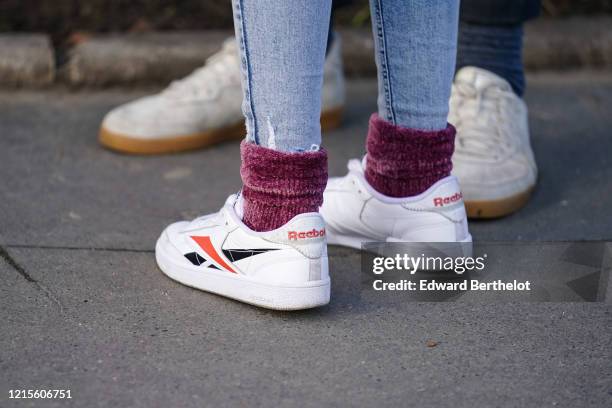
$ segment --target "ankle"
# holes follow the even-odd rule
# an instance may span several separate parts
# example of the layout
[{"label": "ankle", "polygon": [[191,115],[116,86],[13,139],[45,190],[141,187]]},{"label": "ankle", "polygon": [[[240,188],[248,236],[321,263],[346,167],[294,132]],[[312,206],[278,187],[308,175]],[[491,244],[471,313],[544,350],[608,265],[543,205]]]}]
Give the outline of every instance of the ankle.
[{"label": "ankle", "polygon": [[323,149],[301,153],[290,153],[278,151],[259,146],[249,142],[243,141],[241,145],[241,154],[242,158],[241,175],[243,182],[244,215],[243,222],[252,229],[256,231],[267,231],[275,229],[285,224],[298,214],[313,212],[317,212],[323,201],[323,194],[327,181],[327,152]]},{"label": "ankle", "polygon": [[454,143],[455,129],[449,123],[446,128],[438,131],[425,131],[401,127],[392,124],[379,118],[377,114],[373,114],[370,119],[369,131],[366,142],[367,154],[365,177],[369,184],[378,192],[389,197],[408,197],[420,194],[425,191],[435,183],[445,177],[449,176],[452,168],[451,158],[454,150]]},{"label": "ankle", "polygon": [[490,25],[470,24],[462,22],[459,27],[456,71],[466,66],[473,66],[487,70],[494,73],[507,81],[518,96],[522,96],[525,86],[524,69],[522,59],[522,52],[523,32],[522,25]]}]

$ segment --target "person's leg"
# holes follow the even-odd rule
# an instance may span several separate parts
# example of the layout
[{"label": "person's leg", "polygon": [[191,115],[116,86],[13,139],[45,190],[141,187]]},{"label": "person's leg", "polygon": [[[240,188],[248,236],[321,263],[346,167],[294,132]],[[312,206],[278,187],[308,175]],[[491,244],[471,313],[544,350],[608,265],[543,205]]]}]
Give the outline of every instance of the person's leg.
[{"label": "person's leg", "polygon": [[331,0],[300,0],[288,2],[281,0],[234,0],[235,30],[241,56],[244,94],[243,109],[246,119],[247,136],[242,145],[242,169],[244,208],[244,223],[256,230],[270,230],[280,226],[299,213],[318,211],[326,181],[326,152],[320,149],[321,135],[319,122],[324,61],[331,6]]},{"label": "person's leg", "polygon": [[321,103],[320,99],[326,46],[331,6],[331,0],[300,0],[288,2],[279,0],[234,0],[235,29],[241,57],[243,77],[243,112],[246,118],[247,140],[261,146],[281,151],[292,152],[308,151],[320,145],[320,127],[319,118]]},{"label": "person's leg", "polygon": [[373,187],[383,194],[398,197],[415,195],[425,190],[438,180],[450,174],[454,135],[454,129],[447,124],[448,102],[454,70],[458,14],[458,2],[454,0],[431,2],[421,0],[406,2],[398,0],[371,0],[371,9],[378,73],[378,115],[372,118],[367,143],[368,154],[366,176]]},{"label": "person's leg", "polygon": [[453,159],[453,172],[460,180],[468,214],[471,218],[492,218],[507,215],[517,210],[527,203],[537,178],[537,168],[530,142],[527,108],[522,98],[525,87],[524,69],[521,56],[523,27],[525,21],[538,15],[540,8],[540,0],[463,0],[461,4],[457,67],[450,103],[449,122],[456,126],[458,143]]},{"label": "person's leg", "polygon": [[518,96],[522,96],[525,86],[524,71],[522,59],[523,23],[539,14],[541,0],[463,0],[461,4],[457,57],[457,70],[467,66],[474,66],[494,73],[507,81]]},{"label": "person's leg", "polygon": [[460,22],[457,64],[457,70],[467,66],[475,66],[494,73],[507,81],[517,95],[522,96],[524,91],[525,83],[522,59],[522,50],[523,30],[522,25],[490,26]]},{"label": "person's leg", "polygon": [[269,308],[287,310],[316,307],[329,302],[330,290],[324,220],[318,212],[327,180],[327,154],[320,146],[321,135],[319,121],[324,60],[331,0],[234,0],[235,25],[242,67],[244,99],[243,108],[247,123],[247,139],[241,143],[241,174],[243,182],[242,193],[230,196],[221,210],[216,214],[169,225],[156,243],[156,258],[161,270],[170,277],[190,286]]},{"label": "person's leg", "polygon": [[447,123],[448,102],[454,70],[459,3],[454,0],[426,1],[370,0],[378,73],[378,112],[371,116],[366,143],[365,160],[349,162],[349,175],[329,180],[321,212],[327,222],[328,243],[360,248],[363,242],[374,241],[398,242],[458,242],[471,243],[462,196],[456,179],[450,175],[455,132],[455,128]]}]

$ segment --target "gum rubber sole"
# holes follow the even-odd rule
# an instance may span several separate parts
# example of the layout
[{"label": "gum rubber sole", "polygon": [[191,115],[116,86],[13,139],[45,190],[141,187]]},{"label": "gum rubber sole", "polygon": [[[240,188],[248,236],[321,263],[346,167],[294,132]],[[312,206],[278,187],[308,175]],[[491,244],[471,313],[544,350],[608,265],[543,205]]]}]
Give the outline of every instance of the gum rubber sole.
[{"label": "gum rubber sole", "polygon": [[465,205],[468,218],[473,219],[480,219],[499,218],[515,212],[524,206],[530,199],[534,187],[530,187],[528,190],[512,196],[499,200],[485,201],[487,200],[475,201],[465,201]]},{"label": "gum rubber sole", "polygon": [[[99,132],[99,142],[104,146],[112,150],[124,153],[145,155],[150,154],[157,154],[172,153],[203,148],[226,141],[237,140],[243,138],[246,133],[244,123],[242,122],[225,128],[212,130],[196,134],[170,137],[161,139],[147,139],[135,138],[128,135],[113,132],[102,126]],[[342,106],[324,111],[321,115],[321,125],[322,131],[327,131],[339,127],[342,119],[343,111]]]}]

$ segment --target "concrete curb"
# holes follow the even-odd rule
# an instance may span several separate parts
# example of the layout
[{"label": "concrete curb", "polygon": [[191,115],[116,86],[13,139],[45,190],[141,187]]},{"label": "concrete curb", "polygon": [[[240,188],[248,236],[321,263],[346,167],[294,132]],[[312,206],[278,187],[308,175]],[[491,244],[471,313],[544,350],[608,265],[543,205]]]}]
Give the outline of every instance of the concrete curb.
[{"label": "concrete curb", "polygon": [[30,34],[2,33],[0,36],[0,86],[28,86],[32,87],[48,85],[54,81],[55,75],[55,66],[54,55],[50,40],[45,34]]},{"label": "concrete curb", "polygon": [[92,37],[75,46],[69,53],[69,60],[60,71],[61,78],[72,85],[100,86],[132,83],[165,83],[183,76],[204,63],[205,59],[219,49],[223,40],[232,34],[231,32],[221,31],[204,31],[198,32],[140,33]]},{"label": "concrete curb", "polygon": [[[73,86],[96,86],[148,84],[163,84],[187,74],[202,64],[208,57],[219,49],[223,40],[233,35],[233,31],[201,31],[197,32],[162,32],[107,35],[97,35],[80,42],[69,51],[67,63],[58,71],[58,79]],[[612,69],[612,17],[579,17],[549,20],[543,19],[527,24],[525,31],[524,59],[527,70],[558,70],[583,68]],[[51,83],[55,77],[52,52],[48,38],[42,35],[28,35],[0,34],[0,85],[38,85]],[[374,45],[369,29],[339,29],[342,38],[345,69],[348,76],[372,76],[377,73],[373,59]]]},{"label": "concrete curb", "polygon": [[526,69],[533,70],[581,68],[612,69],[612,17],[601,16],[603,17],[577,17],[560,20],[538,20],[526,26],[525,35],[525,42],[523,55]]}]

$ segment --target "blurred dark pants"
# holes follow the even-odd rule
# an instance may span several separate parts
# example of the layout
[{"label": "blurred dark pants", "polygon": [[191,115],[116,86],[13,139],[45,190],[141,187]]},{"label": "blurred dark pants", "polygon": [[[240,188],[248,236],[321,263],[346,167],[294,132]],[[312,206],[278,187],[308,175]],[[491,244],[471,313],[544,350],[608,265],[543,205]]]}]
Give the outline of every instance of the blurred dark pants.
[{"label": "blurred dark pants", "polygon": [[540,0],[462,0],[460,10],[460,21],[470,24],[489,25],[518,25],[539,15],[541,4]]},{"label": "blurred dark pants", "polygon": [[457,70],[467,66],[472,66],[484,69],[497,75],[506,80],[518,96],[522,96],[525,89],[525,78],[522,57],[523,35],[523,23],[538,16],[541,8],[540,0],[462,0],[461,4],[456,66]]}]

